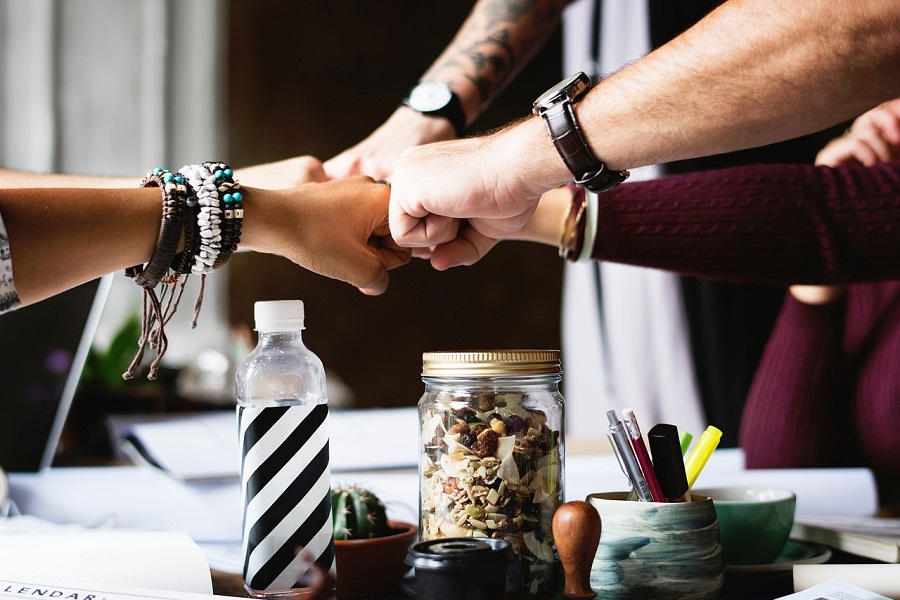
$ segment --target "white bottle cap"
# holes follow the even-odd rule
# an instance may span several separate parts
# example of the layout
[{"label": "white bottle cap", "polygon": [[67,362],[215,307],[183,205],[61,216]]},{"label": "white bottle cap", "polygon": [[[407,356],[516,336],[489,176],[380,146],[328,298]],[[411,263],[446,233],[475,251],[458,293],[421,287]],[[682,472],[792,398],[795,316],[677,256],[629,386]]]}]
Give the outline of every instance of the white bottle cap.
[{"label": "white bottle cap", "polygon": [[276,331],[299,330],[304,329],[304,303],[300,300],[284,300],[282,301],[260,301],[255,303],[254,308],[256,331]]}]

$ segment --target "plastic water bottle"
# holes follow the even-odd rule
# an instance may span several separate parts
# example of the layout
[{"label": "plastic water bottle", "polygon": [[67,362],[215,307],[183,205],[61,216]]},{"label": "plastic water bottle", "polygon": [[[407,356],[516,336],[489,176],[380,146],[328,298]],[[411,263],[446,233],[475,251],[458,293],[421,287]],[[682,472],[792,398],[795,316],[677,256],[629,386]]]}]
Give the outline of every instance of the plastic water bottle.
[{"label": "plastic water bottle", "polygon": [[243,362],[235,375],[241,459],[241,493],[243,505],[243,572],[246,590],[254,597],[275,598],[291,593],[292,588],[304,587],[304,576],[311,560],[326,572],[334,569],[334,552],[330,492],[328,413],[325,375],[322,361],[304,345],[301,334],[304,327],[304,306],[302,300],[258,302],[254,305],[256,328],[259,335],[258,345]]}]

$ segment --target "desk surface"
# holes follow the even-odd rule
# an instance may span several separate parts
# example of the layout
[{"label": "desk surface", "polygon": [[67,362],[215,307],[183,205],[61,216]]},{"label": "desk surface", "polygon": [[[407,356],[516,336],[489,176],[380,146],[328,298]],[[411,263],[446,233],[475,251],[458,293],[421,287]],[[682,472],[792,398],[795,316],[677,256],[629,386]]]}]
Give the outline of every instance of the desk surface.
[{"label": "desk surface", "polygon": [[[186,531],[196,542],[239,542],[240,534],[239,488],[235,482],[214,482],[182,484],[154,469],[134,467],[107,467],[92,469],[56,469],[37,475],[15,474],[10,477],[11,493],[23,511],[59,523],[90,523],[111,515],[116,515],[120,527],[148,527]],[[415,470],[334,474],[333,481],[371,482],[378,493],[389,502],[389,511],[396,511],[392,518],[415,521],[415,507],[418,490]],[[599,487],[613,489],[621,484],[622,476],[617,464],[608,455],[572,456],[567,451],[566,472],[568,498],[582,498]],[[727,573],[722,600],[733,600],[779,598],[792,592],[791,571],[772,573]],[[842,504],[874,512],[877,501],[873,484],[845,484]],[[213,581],[216,594],[245,596],[241,575],[215,571]],[[718,467],[713,459],[703,474],[710,484],[725,480],[733,471],[728,452],[718,452],[713,456],[721,463]],[[397,600],[415,597],[407,584],[378,600]],[[763,473],[742,473],[741,476],[768,477],[776,472]],[[852,557],[842,562],[860,562]],[[826,479],[836,479],[831,472]],[[836,556],[831,562],[841,562]]]},{"label": "desk surface", "polygon": [[[726,572],[725,585],[718,600],[774,600],[793,593],[792,570],[783,570],[770,572]],[[245,597],[242,576],[235,574],[213,571],[213,589],[216,594]],[[367,600],[407,600],[416,598],[414,581],[411,571],[403,583],[387,594]],[[875,562],[834,550],[830,563],[841,564],[873,563]]]},{"label": "desk surface", "polygon": [[[732,573],[726,574],[725,586],[719,600],[764,600],[780,598],[793,592],[792,580],[790,570],[774,573],[760,574]],[[247,595],[244,590],[242,577],[239,575],[213,571],[213,588],[215,594],[243,597]],[[407,600],[415,598],[414,585],[411,579],[398,586],[388,594],[368,600]]]}]

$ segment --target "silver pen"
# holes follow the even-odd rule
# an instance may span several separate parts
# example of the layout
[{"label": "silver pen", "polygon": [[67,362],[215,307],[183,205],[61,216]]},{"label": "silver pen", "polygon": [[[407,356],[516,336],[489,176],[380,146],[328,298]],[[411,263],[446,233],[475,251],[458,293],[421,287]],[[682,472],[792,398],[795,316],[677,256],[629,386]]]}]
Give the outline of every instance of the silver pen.
[{"label": "silver pen", "polygon": [[639,499],[646,502],[652,502],[653,498],[648,484],[642,472],[623,425],[614,410],[608,410],[607,415],[609,423],[608,437],[613,445],[615,452],[626,475],[629,479]]}]

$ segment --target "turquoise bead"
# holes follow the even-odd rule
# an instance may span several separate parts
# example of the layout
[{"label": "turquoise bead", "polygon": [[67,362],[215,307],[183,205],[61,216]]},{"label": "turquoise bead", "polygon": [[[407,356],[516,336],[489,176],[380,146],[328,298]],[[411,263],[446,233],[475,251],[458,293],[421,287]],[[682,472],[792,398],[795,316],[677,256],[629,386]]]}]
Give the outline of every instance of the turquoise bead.
[{"label": "turquoise bead", "polygon": [[225,193],[222,198],[223,202],[227,203],[231,203],[233,200],[232,194],[228,193]]},{"label": "turquoise bead", "polygon": [[173,175],[169,174],[168,174],[163,177],[164,182],[169,183],[173,181],[174,179]]},{"label": "turquoise bead", "polygon": [[175,177],[175,182],[180,184],[184,182],[184,178],[180,175]]},{"label": "turquoise bead", "polygon": [[163,172],[163,169],[160,167],[155,167],[157,168],[153,169],[153,173],[158,175],[159,174]]},{"label": "turquoise bead", "polygon": [[242,200],[242,194],[239,192],[235,192],[233,195],[233,200],[236,202],[241,202]]},{"label": "turquoise bead", "polygon": [[218,179],[222,179],[224,175],[223,171],[221,170],[216,170],[214,174],[215,178]]},{"label": "turquoise bead", "polygon": [[224,172],[227,177],[231,177],[233,174],[233,173],[232,169],[228,168],[230,169],[225,169],[225,171]]}]

